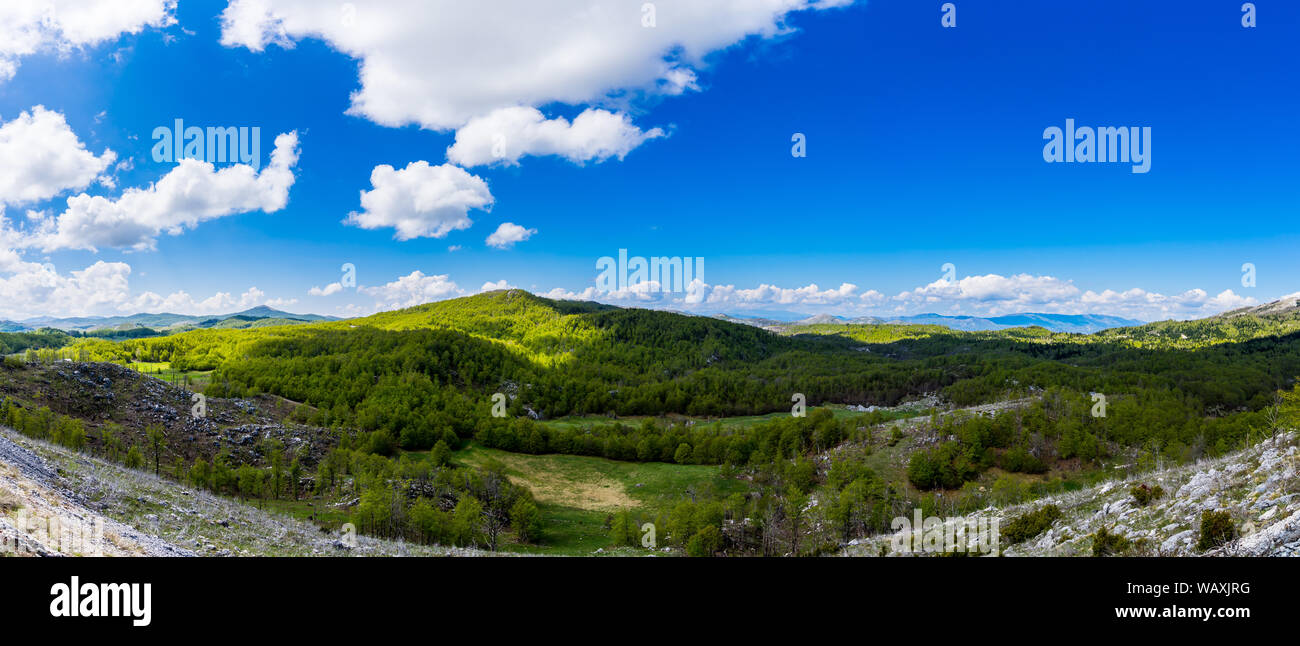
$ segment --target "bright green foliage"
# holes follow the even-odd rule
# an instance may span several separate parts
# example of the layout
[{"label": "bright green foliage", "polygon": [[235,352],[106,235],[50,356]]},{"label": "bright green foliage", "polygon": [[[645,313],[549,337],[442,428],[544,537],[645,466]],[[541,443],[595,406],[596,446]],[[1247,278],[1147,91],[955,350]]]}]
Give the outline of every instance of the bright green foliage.
[{"label": "bright green foliage", "polygon": [[1000,530],[1002,536],[1009,545],[1017,544],[1033,538],[1045,532],[1061,515],[1061,511],[1057,505],[1049,504],[1042,507],[1018,516]]}]

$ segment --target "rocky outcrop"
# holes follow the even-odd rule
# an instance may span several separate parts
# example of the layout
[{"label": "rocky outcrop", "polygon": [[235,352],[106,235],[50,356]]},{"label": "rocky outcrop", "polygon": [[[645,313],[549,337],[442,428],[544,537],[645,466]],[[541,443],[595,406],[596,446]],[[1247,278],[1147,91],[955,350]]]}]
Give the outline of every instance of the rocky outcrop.
[{"label": "rocky outcrop", "polygon": [[[1227,456],[1180,467],[1141,474],[1081,490],[1008,507],[990,507],[965,518],[997,518],[1002,529],[1018,516],[1050,503],[1058,506],[1063,514],[1046,532],[1019,545],[1003,546],[1002,553],[1007,556],[1091,556],[1092,537],[1100,528],[1128,539],[1132,546],[1129,554],[1159,556],[1300,556],[1300,451],[1297,433],[1287,432]],[[1208,550],[1197,549],[1201,518],[1204,511],[1228,512],[1238,535],[1227,544]],[[845,555],[872,555],[881,553],[881,545],[889,546],[889,536],[876,536],[845,548]],[[1131,488],[1141,484],[1160,487],[1168,493],[1143,505],[1135,499]]]}]

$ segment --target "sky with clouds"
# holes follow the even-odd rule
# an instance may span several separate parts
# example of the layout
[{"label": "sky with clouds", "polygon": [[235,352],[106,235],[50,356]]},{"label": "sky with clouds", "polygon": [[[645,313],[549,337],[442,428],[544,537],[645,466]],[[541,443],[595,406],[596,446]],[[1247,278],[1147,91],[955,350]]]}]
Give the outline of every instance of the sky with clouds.
[{"label": "sky with clouds", "polygon": [[[1300,163],[1295,160],[1300,93],[1294,69],[1300,4],[1259,1],[1255,28],[1243,28],[1239,3],[1191,2],[1172,8],[1105,0],[1027,6],[1011,1],[956,2],[956,27],[943,27],[941,3],[906,0],[477,0],[8,0],[0,4],[0,319],[154,312],[220,314],[259,305],[347,317],[507,287],[547,296],[706,313],[833,313],[839,315],[1097,313],[1149,320],[1200,317],[1300,291]],[[1151,127],[1151,171],[1133,174],[1127,164],[1050,164],[1043,161],[1044,129],[1080,125]],[[608,289],[598,263],[622,249],[630,256],[703,259],[683,289],[663,292],[655,281]],[[187,128],[259,128],[256,142],[232,140],[229,159],[156,159],[157,133],[179,121]],[[807,156],[791,155],[798,138]]]}]

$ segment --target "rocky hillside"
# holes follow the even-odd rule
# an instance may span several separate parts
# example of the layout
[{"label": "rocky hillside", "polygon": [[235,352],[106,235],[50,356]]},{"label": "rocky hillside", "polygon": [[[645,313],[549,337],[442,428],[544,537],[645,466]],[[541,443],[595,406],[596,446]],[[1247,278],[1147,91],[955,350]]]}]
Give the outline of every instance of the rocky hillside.
[{"label": "rocky hillside", "polygon": [[219,453],[226,450],[234,463],[260,464],[263,440],[274,439],[310,467],[335,443],[335,436],[329,430],[293,422],[290,417],[297,404],[269,395],[239,399],[205,398],[205,416],[194,416],[194,392],[113,363],[59,362],[47,364],[0,365],[0,403],[9,397],[23,407],[48,406],[52,411],[84,420],[89,443],[97,448],[101,435],[99,430],[110,422],[117,425],[125,446],[146,444],[146,429],[151,425],[162,426],[168,444],[162,462],[169,464],[178,456],[188,464],[200,456],[209,462]]},{"label": "rocky hillside", "polygon": [[[1125,538],[1128,546],[1123,555],[1162,556],[1300,556],[1300,435],[1292,432],[1281,434],[1235,454],[1195,464],[1108,482],[1086,489],[1011,507],[986,509],[949,522],[958,523],[997,518],[1004,540],[1001,550],[1004,556],[1091,556],[1094,536],[1100,529]],[[1009,546],[1005,541],[1012,520],[1050,504],[1056,505],[1062,514],[1045,531],[1021,543]],[[1233,540],[1213,549],[1200,550],[1197,545],[1202,515],[1206,511],[1228,512],[1237,535]],[[845,555],[889,555],[893,536],[885,535],[855,541],[844,549]],[[1166,494],[1141,505],[1132,489],[1144,485],[1153,490],[1158,485]]]},{"label": "rocky hillside", "polygon": [[0,555],[211,556],[481,555],[475,550],[416,545],[324,531],[318,527],[202,491],[194,491],[170,481],[29,438],[0,427]]}]

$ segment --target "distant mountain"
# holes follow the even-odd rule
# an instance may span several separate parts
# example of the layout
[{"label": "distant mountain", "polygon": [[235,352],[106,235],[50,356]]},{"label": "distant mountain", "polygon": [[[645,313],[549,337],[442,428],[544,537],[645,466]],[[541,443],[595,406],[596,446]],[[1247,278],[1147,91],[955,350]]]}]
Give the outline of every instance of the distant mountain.
[{"label": "distant mountain", "polygon": [[1281,297],[1279,300],[1252,307],[1241,308],[1223,313],[1211,318],[1234,318],[1246,316],[1261,316],[1294,314],[1300,311],[1300,292]]},{"label": "distant mountain", "polygon": [[733,323],[741,324],[764,328],[787,324],[784,322],[776,319],[752,317],[743,317],[720,313],[713,316],[713,318]]},{"label": "distant mountain", "polygon": [[307,321],[321,321],[340,320],[336,317],[334,317],[312,314],[294,314],[264,306],[258,306],[244,311],[222,317],[227,318],[234,316],[241,316],[253,318],[282,318]]},{"label": "distant mountain", "polygon": [[818,314],[795,322],[796,325],[836,324],[846,323],[848,319],[828,314]]},{"label": "distant mountain", "polygon": [[240,312],[214,316],[184,315],[169,313],[142,313],[123,316],[58,318],[54,317],[38,317],[17,322],[0,320],[0,331],[8,332],[29,331],[47,327],[68,331],[126,330],[141,327],[170,331],[189,328],[232,327],[250,327],[256,322],[275,320],[284,323],[330,321],[338,318],[311,314],[294,314],[263,306],[259,306]]},{"label": "distant mountain", "polygon": [[992,317],[980,317],[961,315],[945,315],[927,313],[917,315],[887,318],[869,316],[849,319],[823,314],[797,321],[794,325],[835,324],[875,325],[885,324],[918,325],[937,325],[963,331],[990,331],[1018,327],[1039,326],[1055,332],[1092,333],[1111,328],[1143,325],[1141,321],[1111,316],[1090,314],[1076,315],[1038,313],[1023,313]]},{"label": "distant mountain", "polygon": [[1054,331],[1063,332],[1089,333],[1117,327],[1130,327],[1142,325],[1142,321],[1113,316],[1090,314],[1075,315],[1032,313],[1023,313],[989,318],[989,320],[997,324],[1011,327],[1040,326]]}]

